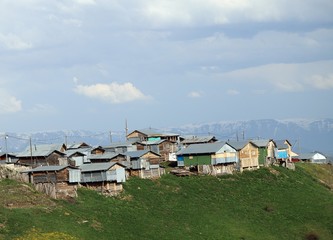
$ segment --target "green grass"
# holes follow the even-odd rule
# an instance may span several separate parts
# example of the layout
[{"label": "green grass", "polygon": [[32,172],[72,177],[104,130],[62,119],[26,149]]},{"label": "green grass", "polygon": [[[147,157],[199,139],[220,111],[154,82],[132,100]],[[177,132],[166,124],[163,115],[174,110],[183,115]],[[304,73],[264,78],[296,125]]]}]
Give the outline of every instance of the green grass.
[{"label": "green grass", "polygon": [[[80,239],[253,239],[333,239],[333,195],[328,188],[316,181],[305,169],[298,167],[296,171],[290,171],[284,168],[262,169],[256,171],[220,177],[205,176],[177,177],[170,175],[166,175],[157,180],[146,180],[134,178],[126,182],[124,193],[115,198],[107,198],[85,189],[79,189],[79,198],[74,201],[53,201],[57,204],[46,206],[42,204],[30,207],[16,208],[9,208],[5,206],[0,206],[0,239],[13,239],[25,236],[30,236],[28,232],[35,231],[42,233],[62,233],[69,237]],[[11,184],[6,182],[0,184],[0,189]],[[57,239],[52,237],[43,239]]]}]

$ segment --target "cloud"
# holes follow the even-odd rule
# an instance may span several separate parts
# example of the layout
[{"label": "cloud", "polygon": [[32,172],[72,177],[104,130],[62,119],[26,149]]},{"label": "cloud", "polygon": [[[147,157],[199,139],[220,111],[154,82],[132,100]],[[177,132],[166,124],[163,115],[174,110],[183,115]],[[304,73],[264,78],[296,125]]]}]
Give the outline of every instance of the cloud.
[{"label": "cloud", "polygon": [[16,98],[17,97],[12,96],[5,92],[0,90],[1,99],[0,104],[0,114],[14,113],[22,110],[22,106],[21,101]]},{"label": "cloud", "polygon": [[151,97],[145,95],[131,83],[119,84],[115,82],[109,84],[100,84],[102,83],[91,85],[77,85],[75,89],[74,89],[76,93],[84,95],[88,97],[98,99],[107,102],[116,104],[119,103],[131,102],[132,101],[149,99]]},{"label": "cloud", "polygon": [[295,20],[304,22],[311,21],[332,21],[332,16],[331,11],[333,7],[332,1],[328,0],[324,0],[319,4],[316,0],[300,1],[273,0],[269,1],[261,0],[217,0],[195,1],[191,0],[185,1],[175,1],[161,0],[159,1],[146,1],[142,8],[143,15],[153,23],[158,26],[177,25],[207,25],[252,22],[277,22]]},{"label": "cloud", "polygon": [[18,36],[14,34],[10,33],[5,35],[0,33],[0,45],[3,45],[6,49],[15,50],[22,50],[32,48],[32,44],[24,41]]},{"label": "cloud", "polygon": [[[236,70],[225,74],[221,74],[220,78],[224,81],[236,81],[244,85],[247,84],[254,89],[261,85],[261,92],[269,89],[273,86],[275,90],[286,92],[301,92],[315,88],[320,90],[333,88],[333,74],[331,69],[333,69],[333,61],[319,61],[321,62],[316,62],[293,64],[270,64],[254,67]],[[264,90],[263,87],[267,87]]]},{"label": "cloud", "polygon": [[227,92],[228,95],[238,95],[241,93],[237,90],[231,89],[230,88]]},{"label": "cloud", "polygon": [[333,88],[333,74],[328,74],[330,75],[316,75],[312,76],[310,80],[309,79],[309,84],[313,86],[318,89],[326,90],[331,89]]},{"label": "cloud", "polygon": [[194,98],[198,98],[202,97],[202,92],[193,91],[189,93],[188,96],[189,97]]},{"label": "cloud", "polygon": [[55,107],[52,106],[48,104],[35,104],[34,107],[29,110],[28,111],[28,112],[36,114],[41,113],[55,113],[56,111]]}]

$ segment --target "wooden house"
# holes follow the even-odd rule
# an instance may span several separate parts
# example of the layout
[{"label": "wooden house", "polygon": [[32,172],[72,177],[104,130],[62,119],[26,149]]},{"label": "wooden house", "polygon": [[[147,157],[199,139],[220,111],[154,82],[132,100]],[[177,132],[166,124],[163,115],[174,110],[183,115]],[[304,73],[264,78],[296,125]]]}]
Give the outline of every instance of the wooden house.
[{"label": "wooden house", "polygon": [[90,155],[91,149],[92,148],[76,148],[72,149],[69,149],[65,151],[65,153],[68,159],[70,165],[75,166],[79,166],[86,163],[90,163],[90,161],[88,159],[88,155]]},{"label": "wooden house", "polygon": [[291,163],[291,158],[292,152],[291,147],[292,147],[291,143],[287,140],[275,140],[276,145],[275,154],[275,158],[280,162],[285,162],[290,161]]},{"label": "wooden house", "polygon": [[257,146],[258,146],[259,155],[258,157],[260,166],[267,166],[271,164],[274,161],[275,157],[275,152],[276,146],[275,142],[271,139],[261,139],[259,140],[250,140]]},{"label": "wooden house", "polygon": [[79,149],[86,148],[90,148],[92,147],[88,144],[84,142],[80,142],[82,143],[75,143],[67,145],[67,150]]},{"label": "wooden house", "polygon": [[103,154],[92,154],[88,155],[88,161],[92,163],[113,162],[119,162],[126,161],[126,156],[123,154],[110,152],[106,152]]},{"label": "wooden house", "polygon": [[103,147],[103,149],[104,149],[108,152],[120,153],[124,153],[130,151],[136,151],[136,145],[133,145],[133,142],[132,142],[126,141],[128,142],[115,142]]},{"label": "wooden house", "polygon": [[81,179],[80,181],[81,185],[100,192],[106,195],[115,195],[122,191],[123,187],[122,183],[126,181],[125,166],[119,163],[115,162],[107,162],[103,163],[98,163],[84,164],[80,166],[81,174]]},{"label": "wooden house", "polygon": [[103,154],[107,151],[101,146],[96,146],[98,147],[93,147],[90,152],[92,154]]},{"label": "wooden house", "polygon": [[13,163],[17,161],[17,159],[16,154],[12,153],[10,153],[0,152],[0,161],[3,161],[7,163]]},{"label": "wooden house", "polygon": [[245,170],[249,170],[258,169],[259,167],[259,149],[257,145],[250,141],[236,141],[232,142],[230,141],[226,143],[237,150],[238,157],[239,161],[239,165],[238,167],[241,172]]},{"label": "wooden house", "polygon": [[187,147],[188,145],[195,144],[212,143],[216,142],[218,141],[215,136],[180,136],[180,145],[183,147]]},{"label": "wooden house", "polygon": [[130,162],[130,176],[136,176],[142,178],[154,178],[159,177],[163,174],[165,173],[164,168],[160,168],[160,163],[162,160],[160,155],[152,151],[146,150],[137,150],[139,151],[134,151],[126,152],[125,155],[129,158]]},{"label": "wooden house", "polygon": [[187,169],[194,169],[201,173],[217,175],[221,174],[232,173],[237,168],[238,158],[235,149],[231,146],[223,142],[214,142],[216,143],[193,144],[190,145],[186,148],[184,148],[177,152],[177,163],[178,167],[184,167]]},{"label": "wooden house", "polygon": [[128,141],[133,142],[150,141],[163,140],[167,140],[171,142],[175,143],[179,142],[179,134],[172,133],[168,133],[162,132],[156,129],[148,128],[149,129],[136,130],[127,135],[127,137]]},{"label": "wooden house", "polygon": [[59,145],[56,145],[52,144],[50,145],[34,145],[33,147],[29,147],[24,151],[16,155],[17,159],[17,164],[28,166],[52,165],[66,165],[68,164],[65,152],[65,149],[59,148]]},{"label": "wooden house", "polygon": [[175,143],[169,141],[169,140],[163,139],[165,140],[155,140],[143,141],[134,143],[134,145],[136,145],[137,150],[146,150],[154,152],[160,155],[161,155],[163,161],[170,161],[171,155],[176,152],[176,148],[177,150]]},{"label": "wooden house", "polygon": [[45,193],[51,197],[57,199],[61,198],[62,199],[70,197],[77,197],[77,187],[80,180],[77,176],[79,170],[70,166],[41,166],[27,171],[23,171],[22,174],[28,174],[29,182],[33,184],[38,191]]}]

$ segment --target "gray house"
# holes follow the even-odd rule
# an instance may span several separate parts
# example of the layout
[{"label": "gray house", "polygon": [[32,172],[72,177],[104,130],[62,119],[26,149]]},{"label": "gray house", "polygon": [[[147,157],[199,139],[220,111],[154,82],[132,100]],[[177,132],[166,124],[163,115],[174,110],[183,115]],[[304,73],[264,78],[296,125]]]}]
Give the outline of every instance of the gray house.
[{"label": "gray house", "polygon": [[80,170],[81,175],[80,180],[81,185],[85,186],[89,188],[97,190],[103,194],[110,195],[114,195],[120,192],[123,188],[122,183],[126,181],[125,165],[117,162],[106,162],[104,163],[98,163],[84,164],[80,166]]}]

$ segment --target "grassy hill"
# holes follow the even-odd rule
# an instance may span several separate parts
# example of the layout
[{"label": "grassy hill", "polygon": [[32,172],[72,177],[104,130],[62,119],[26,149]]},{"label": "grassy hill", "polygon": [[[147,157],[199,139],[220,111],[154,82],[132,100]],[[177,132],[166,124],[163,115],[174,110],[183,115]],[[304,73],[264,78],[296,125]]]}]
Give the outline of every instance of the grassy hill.
[{"label": "grassy hill", "polygon": [[130,179],[125,185],[125,190],[123,194],[115,198],[107,198],[85,189],[79,189],[79,199],[68,201],[56,201],[48,199],[43,195],[34,191],[28,186],[9,180],[0,181],[0,239],[159,239],[333,239],[333,193],[329,188],[316,180],[303,165],[297,167],[297,171],[292,171],[282,168],[273,168],[220,177],[204,176],[185,177],[181,178],[171,175],[167,175],[157,180]]}]

